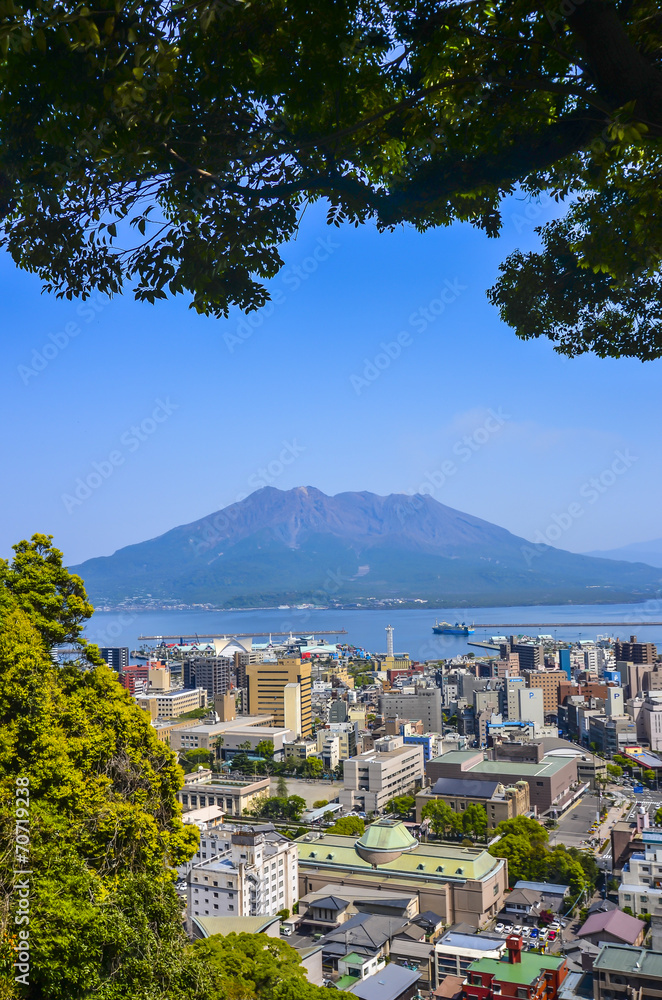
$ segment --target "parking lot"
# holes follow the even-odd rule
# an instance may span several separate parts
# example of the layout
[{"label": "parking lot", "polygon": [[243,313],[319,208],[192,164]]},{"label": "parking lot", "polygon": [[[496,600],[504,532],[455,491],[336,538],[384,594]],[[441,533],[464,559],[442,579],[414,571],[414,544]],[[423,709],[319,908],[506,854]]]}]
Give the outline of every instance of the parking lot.
[{"label": "parking lot", "polygon": [[497,922],[493,928],[494,932],[505,937],[510,933],[521,933],[523,937],[523,944],[525,949],[532,948],[538,948],[544,945],[547,951],[552,952],[557,950],[562,946],[561,933],[566,925],[566,920],[555,920],[546,928],[531,927],[505,922],[501,923]]},{"label": "parking lot", "polygon": [[595,795],[587,794],[575,804],[559,821],[558,829],[550,831],[549,843],[551,847],[562,844],[568,847],[586,847],[590,829],[597,817],[598,799]]}]

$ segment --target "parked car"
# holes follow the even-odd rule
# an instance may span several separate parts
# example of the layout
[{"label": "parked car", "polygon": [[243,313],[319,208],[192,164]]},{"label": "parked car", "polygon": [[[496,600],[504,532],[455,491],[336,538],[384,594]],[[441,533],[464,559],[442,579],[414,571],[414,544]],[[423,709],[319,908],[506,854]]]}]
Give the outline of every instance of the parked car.
[{"label": "parked car", "polygon": [[512,933],[519,934],[521,934],[523,929],[521,925],[514,925],[512,929]]},{"label": "parked car", "polygon": [[494,928],[496,933],[504,933],[505,929],[505,925],[502,923],[497,923]]},{"label": "parked car", "polygon": [[530,938],[533,939],[537,939],[538,937],[538,931],[535,927],[531,929],[530,934]]},{"label": "parked car", "polygon": [[542,929],[541,928],[538,935],[540,940],[545,941],[548,939],[549,935],[549,931],[545,928]]},{"label": "parked car", "polygon": [[513,932],[513,925],[511,924],[505,924],[504,927],[504,933],[509,934]]},{"label": "parked car", "polygon": [[556,938],[557,934],[556,930],[553,929],[549,931],[549,940],[553,942]]},{"label": "parked car", "polygon": [[528,939],[530,936],[531,928],[527,926],[523,927],[522,935],[524,939]]}]

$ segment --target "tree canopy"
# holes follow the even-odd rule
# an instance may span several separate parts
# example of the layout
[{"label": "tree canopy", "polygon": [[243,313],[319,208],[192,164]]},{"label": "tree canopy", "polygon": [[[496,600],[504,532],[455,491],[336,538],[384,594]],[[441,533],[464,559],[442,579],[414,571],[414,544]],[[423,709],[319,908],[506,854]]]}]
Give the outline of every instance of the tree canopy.
[{"label": "tree canopy", "polygon": [[0,18],[0,239],[18,265],[40,275],[45,288],[69,297],[118,292],[127,284],[140,301],[184,293],[201,314],[226,315],[229,308],[258,309],[268,300],[266,284],[283,265],[279,247],[296,233],[305,205],[324,198],[332,225],[372,223],[384,231],[404,223],[421,230],[465,220],[493,237],[500,232],[504,199],[514,193],[559,202],[559,217],[541,228],[541,251],[511,254],[489,296],[521,338],[549,337],[560,353],[655,358],[662,354],[660,322],[662,73],[660,67],[662,23],[654,0],[558,2],[417,0],[413,5],[399,0],[322,0],[312,6],[296,0],[201,0],[179,5],[152,3],[81,4],[5,2]]}]

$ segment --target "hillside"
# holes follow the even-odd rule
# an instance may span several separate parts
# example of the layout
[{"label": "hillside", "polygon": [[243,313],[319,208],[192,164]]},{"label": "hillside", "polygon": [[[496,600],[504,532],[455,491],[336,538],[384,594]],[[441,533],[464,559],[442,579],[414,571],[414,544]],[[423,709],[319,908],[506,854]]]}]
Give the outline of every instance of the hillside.
[{"label": "hillside", "polygon": [[344,493],[331,497],[310,486],[283,491],[268,486],[208,517],[173,529],[156,538],[118,550],[111,556],[91,559],[72,569],[83,577],[92,600],[100,604],[145,598],[210,603],[220,606],[265,606],[306,601],[323,605],[352,602],[370,597],[424,598],[438,605],[489,605],[639,601],[657,592],[662,576],[660,569],[579,555],[550,547],[540,548],[496,525],[445,506],[429,496],[390,495],[385,497],[366,492]]},{"label": "hillside", "polygon": [[612,550],[602,550],[585,553],[587,555],[604,559],[621,560],[629,562],[644,563],[654,567],[662,567],[662,539],[658,538],[645,542],[632,543]]}]

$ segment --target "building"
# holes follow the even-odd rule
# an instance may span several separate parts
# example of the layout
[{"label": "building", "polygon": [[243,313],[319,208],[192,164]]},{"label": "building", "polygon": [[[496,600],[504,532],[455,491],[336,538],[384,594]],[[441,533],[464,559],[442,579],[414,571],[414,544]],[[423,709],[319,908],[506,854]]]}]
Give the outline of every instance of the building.
[{"label": "building", "polygon": [[273,716],[276,725],[293,730],[297,736],[306,737],[312,734],[311,688],[312,688],[310,661],[302,662],[298,656],[288,655],[275,662],[264,662],[257,664],[251,664],[247,667],[248,703],[250,713],[254,715],[267,714]]},{"label": "building", "polygon": [[381,696],[379,703],[380,712],[386,718],[394,718],[422,720],[424,732],[443,733],[441,693],[440,688],[432,688],[428,689],[420,689],[414,694],[389,693]]},{"label": "building", "polygon": [[502,909],[507,886],[507,864],[504,859],[492,857],[486,850],[418,842],[401,822],[379,820],[369,826],[359,840],[334,834],[308,834],[299,840],[299,862],[300,894],[305,895],[333,883],[340,895],[344,886],[382,889],[386,899],[393,892],[417,895],[419,912],[432,911],[446,924],[464,921],[474,927],[482,927]]},{"label": "building", "polygon": [[423,809],[428,802],[441,798],[460,815],[471,803],[485,807],[488,819],[488,829],[494,830],[500,822],[528,813],[530,809],[530,795],[528,783],[522,779],[507,787],[497,781],[491,782],[458,778],[440,778],[431,786],[421,790],[416,796],[416,822],[421,823]]},{"label": "building", "polygon": [[436,981],[440,984],[447,975],[460,976],[464,977],[470,965],[480,958],[491,958],[497,960],[502,956],[506,946],[504,938],[483,934],[468,933],[469,927],[466,932],[449,930],[435,944]]},{"label": "building", "polygon": [[519,667],[521,672],[528,671],[537,671],[544,668],[544,646],[539,644],[527,643],[519,643],[516,636],[510,636],[509,641],[500,645],[500,655],[502,658],[507,657],[509,653],[517,653],[519,657]]},{"label": "building", "polygon": [[184,786],[176,794],[185,811],[215,804],[229,816],[242,817],[246,811],[254,808],[258,800],[269,796],[270,788],[270,777],[252,778],[223,778],[207,772],[194,772],[186,776]]},{"label": "building", "polygon": [[348,992],[362,1000],[410,1000],[417,992],[417,984],[421,977],[419,972],[391,962],[381,971],[374,973],[365,979],[361,979],[355,984],[349,986]]},{"label": "building", "polygon": [[568,973],[566,959],[522,950],[522,939],[520,935],[510,934],[506,940],[508,955],[499,959],[481,958],[469,966],[463,992],[463,1000],[535,1000],[557,1000],[561,986]]},{"label": "building", "polygon": [[608,943],[603,946],[593,964],[594,996],[595,1000],[631,1000],[635,998],[658,1000],[662,995],[662,953],[642,948]]},{"label": "building", "polygon": [[618,639],[614,645],[614,654],[616,662],[623,661],[638,664],[655,664],[657,657],[657,650],[655,644],[651,642],[645,643],[637,642],[637,637],[631,634],[629,642],[622,642]]},{"label": "building", "polygon": [[[522,745],[522,759],[505,759],[487,760],[482,751],[468,750],[453,750],[432,760],[426,766],[426,774],[433,782],[441,778],[467,778],[484,781],[499,782],[508,788],[522,778],[529,784],[530,806],[539,816],[553,809],[564,808],[572,799],[577,778],[577,765],[575,756],[543,755],[541,744]],[[538,753],[542,756],[538,763],[530,760],[529,753]],[[505,753],[508,745],[504,744],[490,752]]]},{"label": "building", "polygon": [[524,722],[529,722],[533,723],[535,734],[544,728],[545,722],[544,697],[544,691],[539,688],[519,688],[517,692],[517,719]]},{"label": "building", "polygon": [[559,687],[562,681],[567,681],[567,674],[561,670],[538,670],[527,672],[526,677],[528,688],[541,688],[543,693],[543,711],[545,716],[558,715],[559,695]]},{"label": "building", "polygon": [[206,837],[212,857],[193,866],[188,879],[188,917],[221,916],[249,916],[272,915],[283,909],[291,910],[298,899],[297,845],[269,825],[262,827],[219,827]]},{"label": "building", "polygon": [[599,752],[610,755],[621,752],[626,745],[630,744],[637,739],[637,726],[631,717],[627,715],[615,716],[609,716],[605,714],[591,715],[589,719],[589,733],[588,737],[589,745],[595,744],[595,749]]},{"label": "building", "polygon": [[131,665],[123,668],[118,677],[119,683],[132,695],[136,695],[136,689],[140,693],[145,693],[149,685],[149,667],[146,663],[139,665]]},{"label": "building", "polygon": [[129,666],[129,647],[99,647],[100,655],[111,668],[116,671],[121,671]]},{"label": "building", "polygon": [[622,880],[618,892],[620,909],[630,908],[634,914],[647,914],[662,915],[662,829],[642,829],[640,833],[644,849],[631,854],[629,861],[624,864],[622,870]]},{"label": "building", "polygon": [[294,741],[285,743],[284,748],[284,756],[286,760],[293,758],[300,760],[305,760],[309,757],[318,754],[318,744],[316,740],[303,740],[299,739]]},{"label": "building", "polygon": [[568,681],[572,681],[571,651],[567,648],[560,648],[558,652],[559,670],[565,674]]},{"label": "building", "polygon": [[357,735],[358,725],[350,723],[331,723],[324,728],[318,730],[316,736],[318,752],[323,752],[324,743],[332,737],[337,737],[338,741],[338,760],[345,760],[356,755],[357,749]]},{"label": "building", "polygon": [[151,719],[175,719],[183,714],[197,709],[206,707],[207,695],[205,689],[199,689],[185,690],[161,691],[136,696],[137,705],[150,714]]},{"label": "building", "polygon": [[343,774],[343,787],[339,794],[339,801],[348,811],[357,808],[365,812],[381,812],[391,798],[412,791],[424,778],[424,762],[422,746],[405,746],[402,737],[386,737],[375,742],[375,749],[366,752],[344,761]]},{"label": "building", "polygon": [[626,944],[632,946],[639,946],[643,943],[647,930],[647,923],[627,914],[617,908],[602,912],[595,912],[589,915],[582,927],[577,933],[577,937],[582,940],[587,940],[596,945],[607,943]]},{"label": "building", "polygon": [[[191,749],[220,750],[224,745],[230,733],[238,731],[242,732],[242,739],[237,742],[250,742],[254,748],[263,738],[272,739],[274,732],[286,734],[287,730],[268,725],[274,720],[267,716],[244,716],[223,722],[219,721],[215,713],[211,712],[208,716],[201,720],[192,722],[174,731],[171,738],[171,745],[174,750],[183,751]],[[280,745],[284,747],[285,738],[284,734]],[[231,741],[228,746],[236,746]]]},{"label": "building", "polygon": [[637,721],[637,729],[652,751],[662,751],[662,691],[647,691],[641,706]]},{"label": "building", "polygon": [[185,688],[205,687],[210,702],[214,700],[215,696],[226,694],[232,688],[232,677],[233,659],[227,656],[196,656],[184,660],[183,669],[183,679]]}]

